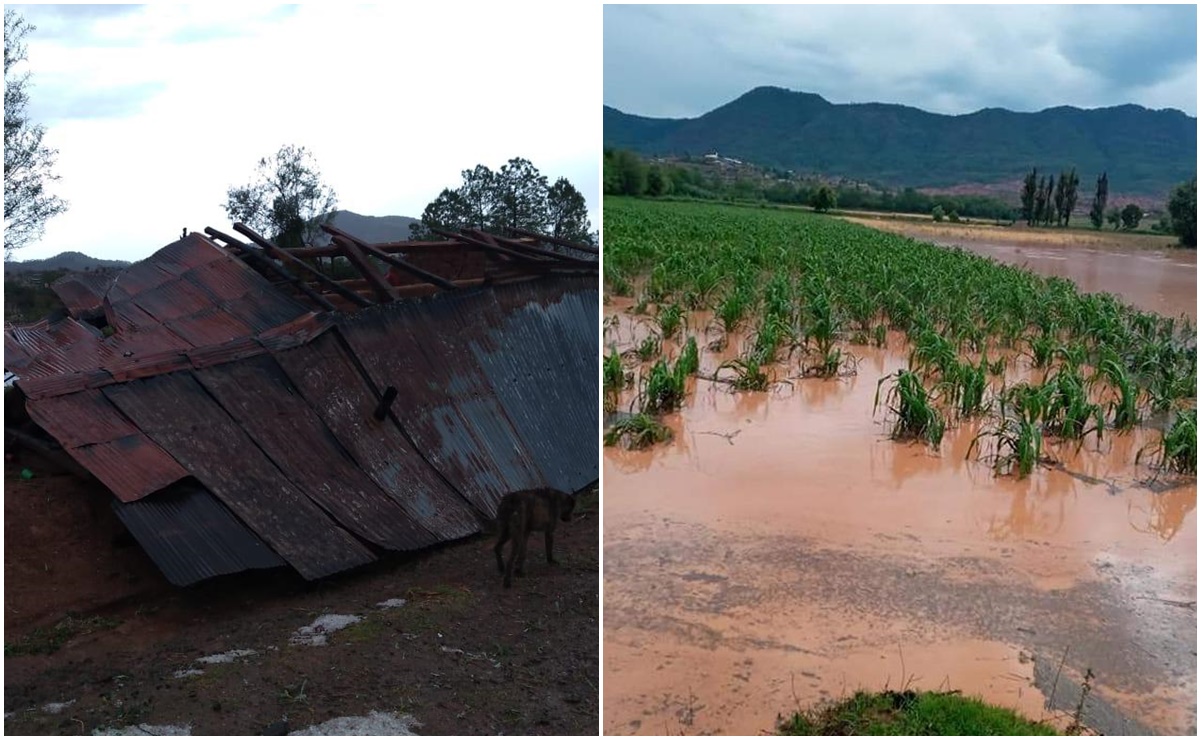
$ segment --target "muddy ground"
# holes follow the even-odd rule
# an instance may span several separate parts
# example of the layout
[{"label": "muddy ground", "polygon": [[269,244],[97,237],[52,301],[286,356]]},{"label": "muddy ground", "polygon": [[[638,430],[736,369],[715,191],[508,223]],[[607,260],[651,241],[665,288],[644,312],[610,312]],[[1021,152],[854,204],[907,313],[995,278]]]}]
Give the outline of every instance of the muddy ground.
[{"label": "muddy ground", "polygon": [[[475,537],[415,555],[396,557],[356,572],[310,584],[283,570],[239,575],[180,589],[170,586],[136,544],[132,543],[107,505],[107,492],[67,476],[45,474],[33,463],[34,478],[22,481],[20,464],[5,464],[5,734],[90,734],[94,729],[138,724],[190,726],[192,734],[241,735],[307,727],[333,718],[387,712],[415,717],[419,734],[596,734],[598,727],[598,518],[596,493],[588,494],[574,521],[555,536],[559,567],[546,566],[540,543],[531,545],[527,576],[503,590],[487,538]],[[295,633],[323,615],[358,616],[361,621],[328,635],[326,645],[293,644]],[[227,662],[204,663],[198,659],[234,651],[249,651]],[[384,609],[380,603],[401,598],[404,605]]]}]

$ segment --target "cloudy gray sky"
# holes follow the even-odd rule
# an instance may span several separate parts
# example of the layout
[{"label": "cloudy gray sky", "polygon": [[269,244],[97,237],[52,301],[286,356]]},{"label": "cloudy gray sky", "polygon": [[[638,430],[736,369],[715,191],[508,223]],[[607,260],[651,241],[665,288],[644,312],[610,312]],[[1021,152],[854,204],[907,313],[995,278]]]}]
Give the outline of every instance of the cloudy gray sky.
[{"label": "cloudy gray sky", "polygon": [[53,192],[70,201],[70,211],[49,221],[43,239],[14,256],[30,260],[74,249],[100,258],[139,259],[179,237],[180,229],[230,228],[222,208],[228,188],[249,182],[258,159],[290,143],[310,149],[326,182],[337,190],[340,207],[364,214],[418,216],[443,187],[458,187],[460,172],[481,163],[495,169],[517,155],[529,160],[552,181],[565,175],[587,198],[594,228],[599,225],[600,33],[566,33],[564,29],[600,29],[600,5],[567,3],[534,8],[477,2],[466,11],[446,3],[392,3],[371,7],[334,4],[275,6],[258,3],[194,5],[100,6],[11,5],[38,29],[27,36],[32,119],[46,126],[45,143],[59,151]]},{"label": "cloudy gray sky", "polygon": [[992,106],[1030,112],[1064,104],[1088,108],[1134,103],[1151,108],[1175,108],[1196,116],[1196,6],[1050,6],[1046,5],[966,6],[622,6],[608,5],[604,11],[604,102],[628,113],[657,117],[695,117],[763,84],[819,94],[834,103],[871,102],[900,103],[939,113],[961,114]]}]

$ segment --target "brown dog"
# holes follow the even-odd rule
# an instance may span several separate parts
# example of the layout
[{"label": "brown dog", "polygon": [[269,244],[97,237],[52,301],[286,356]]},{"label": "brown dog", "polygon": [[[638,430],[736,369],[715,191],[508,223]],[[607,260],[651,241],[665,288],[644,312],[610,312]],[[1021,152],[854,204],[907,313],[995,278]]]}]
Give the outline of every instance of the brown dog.
[{"label": "brown dog", "polygon": [[[570,522],[576,499],[570,493],[548,488],[517,491],[505,494],[498,507],[497,521],[499,528],[499,537],[494,549],[499,571],[504,574],[504,587],[511,587],[513,572],[523,575],[527,541],[530,533],[540,531],[545,532],[546,556],[549,564],[558,564],[553,555],[553,534],[558,521]],[[502,550],[508,539],[514,540],[507,565],[503,559]]]}]

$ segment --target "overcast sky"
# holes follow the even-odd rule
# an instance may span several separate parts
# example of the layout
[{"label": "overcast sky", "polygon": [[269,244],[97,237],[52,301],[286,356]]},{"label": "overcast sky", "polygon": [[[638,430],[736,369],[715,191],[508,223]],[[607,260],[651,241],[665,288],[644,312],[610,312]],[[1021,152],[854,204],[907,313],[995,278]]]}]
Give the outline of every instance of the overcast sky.
[{"label": "overcast sky", "polygon": [[137,260],[178,238],[181,229],[230,228],[222,208],[228,188],[249,182],[258,160],[291,143],[311,150],[326,182],[338,192],[339,207],[366,215],[417,217],[442,188],[460,185],[459,172],[481,163],[495,169],[518,155],[531,161],[551,182],[565,175],[587,198],[593,228],[599,228],[601,7],[592,4],[560,3],[529,10],[507,4],[474,3],[469,12],[446,3],[420,2],[358,7],[342,4],[275,6],[254,3],[132,6],[11,5],[38,29],[26,37],[32,84],[29,114],[46,128],[45,143],[59,151],[53,192],[71,202],[69,212],[48,221],[43,240],[15,254],[16,259],[40,258],[72,250],[103,258]]},{"label": "overcast sky", "polygon": [[1196,116],[1196,6],[1057,6],[1039,5],[969,6],[608,6],[604,9],[604,102],[625,112],[654,117],[695,117],[726,103],[758,85],[770,85],[819,94],[834,103],[871,102],[900,103],[939,113],[961,114],[992,106],[1030,112],[1065,104],[1088,108],[1134,103],[1151,108],[1175,108]]}]

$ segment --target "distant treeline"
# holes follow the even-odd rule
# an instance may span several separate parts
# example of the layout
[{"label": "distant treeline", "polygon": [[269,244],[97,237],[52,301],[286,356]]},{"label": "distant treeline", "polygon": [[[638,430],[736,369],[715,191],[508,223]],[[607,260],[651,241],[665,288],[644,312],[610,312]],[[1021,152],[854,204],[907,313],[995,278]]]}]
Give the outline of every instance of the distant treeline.
[{"label": "distant treeline", "polygon": [[632,151],[606,149],[604,153],[604,194],[655,197],[672,196],[711,200],[755,201],[783,204],[810,205],[813,196],[823,185],[834,190],[837,208],[898,213],[931,214],[936,208],[949,215],[1012,222],[1017,216],[1017,209],[999,199],[980,195],[931,195],[909,188],[896,191],[871,189],[862,185],[831,184],[818,181],[779,177],[783,173],[756,171],[754,177],[743,173],[730,178],[719,171],[706,172],[706,167],[694,164],[648,162]]}]

